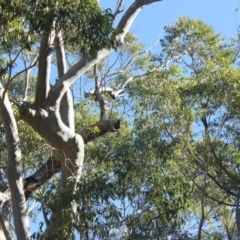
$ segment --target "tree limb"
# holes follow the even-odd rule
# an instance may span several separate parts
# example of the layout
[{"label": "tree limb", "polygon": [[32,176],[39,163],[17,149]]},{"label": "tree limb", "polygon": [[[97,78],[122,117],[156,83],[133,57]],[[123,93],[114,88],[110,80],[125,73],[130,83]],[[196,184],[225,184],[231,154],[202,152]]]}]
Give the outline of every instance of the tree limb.
[{"label": "tree limb", "polygon": [[113,15],[113,20],[115,20],[116,16],[124,10],[120,10],[123,2],[123,0],[118,0],[116,8]]},{"label": "tree limb", "polygon": [[0,229],[3,231],[4,235],[5,236],[1,236],[3,234],[0,234],[0,235],[1,239],[5,240],[11,240],[10,227],[10,219],[11,207],[11,203],[10,192],[8,191],[4,191],[6,192],[0,192],[0,223],[1,227]]},{"label": "tree limb", "polygon": [[49,92],[50,86],[50,76],[51,58],[51,54],[53,45],[54,37],[55,33],[53,28],[52,30],[51,30],[47,32],[43,32],[41,41],[40,46],[39,56],[38,67],[38,71],[36,89],[35,101],[35,105],[42,108],[46,105],[46,100]]},{"label": "tree limb", "polygon": [[[62,99],[60,105],[60,115],[62,120],[65,125],[69,127],[72,131],[75,131],[74,114],[73,103],[73,99],[69,88],[67,90]],[[65,53],[64,44],[61,31],[55,36],[54,44],[56,53],[57,66],[58,74],[58,78],[62,77],[67,70],[66,63],[66,57]]]},{"label": "tree limb", "polygon": [[36,65],[39,56],[37,55],[32,61],[28,67],[27,65],[27,61],[25,55],[24,57],[24,53],[22,53],[22,57],[24,62],[25,67],[24,71],[25,71],[24,89],[23,94],[23,101],[26,101],[27,99],[27,93],[29,85],[29,78],[30,72],[32,67]]},{"label": "tree limb", "polygon": [[[207,192],[206,191],[205,196],[213,201],[218,203],[219,205],[223,205],[231,207],[236,207],[236,206],[235,204],[231,204],[224,201],[225,199],[225,198],[229,197],[228,195],[222,198],[222,200],[216,198],[212,196],[211,196],[209,192]],[[202,191],[202,188],[195,182],[197,181],[192,180],[195,186],[201,191]]]},{"label": "tree limb", "polygon": [[99,102],[100,106],[100,121],[97,123],[91,126],[92,127],[97,126],[100,130],[99,134],[92,133],[92,131],[84,131],[83,133],[86,139],[87,140],[83,143],[88,142],[94,137],[102,135],[107,132],[114,132],[119,130],[120,128],[120,120],[110,119],[109,111],[108,100],[104,94],[104,92],[110,92],[111,97],[113,95],[111,94],[113,90],[111,88],[103,87],[102,84],[102,80],[98,78],[97,69],[97,65],[98,64],[94,65],[95,86],[95,90],[93,91],[88,92],[84,92],[84,96],[87,97],[91,95],[95,95],[95,99]]},{"label": "tree limb", "polygon": [[[50,105],[52,106],[59,107],[61,99],[66,90],[82,75],[101,60],[107,56],[108,56],[112,49],[102,49],[97,53],[93,55],[87,56],[83,58],[64,74],[55,85],[53,89],[53,94]],[[119,23],[117,27],[118,33],[116,37],[116,41],[118,45],[123,44],[125,36],[132,24],[138,14],[144,6],[150,4],[154,2],[158,2],[161,0],[136,0],[129,8],[123,16]]]},{"label": "tree limb", "polygon": [[229,178],[233,180],[238,184],[240,184],[240,179],[235,175],[228,171],[228,170],[222,163],[221,159],[218,157],[212,142],[210,142],[210,150],[212,153],[215,159],[217,164],[220,168]]},{"label": "tree limb", "polygon": [[[223,190],[229,195],[231,196],[238,197],[240,196],[239,194],[229,190],[229,189],[222,184],[220,184],[218,180],[217,180],[215,176],[213,176],[208,170],[207,174],[209,178],[210,177],[217,186]],[[193,158],[195,163],[203,170],[204,168],[203,162],[202,164],[199,159],[195,156],[190,147],[187,143],[186,145],[187,145],[186,149],[190,156]]]},{"label": "tree limb", "polygon": [[24,179],[24,191],[26,199],[28,199],[28,198],[33,191],[44,184],[45,183],[50,179],[51,179],[53,175],[60,171],[61,167],[60,162],[56,159],[53,157],[49,157],[49,158],[43,166],[42,166],[32,175],[31,176]]},{"label": "tree limb", "polygon": [[6,135],[6,139],[8,152],[8,157],[7,176],[9,184],[11,195],[12,205],[17,238],[20,239],[26,240],[30,238],[30,232],[28,219],[27,212],[27,208],[23,190],[22,173],[22,165],[20,144],[19,139],[17,126],[16,122],[11,105],[8,98],[8,96],[6,93],[4,100],[2,99],[4,90],[0,83],[0,98],[3,103],[0,110],[0,113]]},{"label": "tree limb", "polygon": [[[57,173],[61,170],[61,165],[59,161],[55,158],[53,157],[49,157],[49,158],[44,165],[39,168],[34,174],[24,179],[24,191],[26,199],[28,199],[31,193],[39,187],[41,186],[54,176]],[[101,136],[108,132],[112,132],[116,131],[121,128],[120,127],[120,120],[111,120],[115,122],[110,123],[109,121],[109,126],[107,129],[103,129],[108,125],[106,123],[102,124],[98,123],[94,126],[99,126],[99,130],[100,129],[98,132],[94,131],[93,132],[91,128],[83,130],[80,134],[83,138],[84,144],[86,144],[100,136]]]},{"label": "tree limb", "polygon": [[[108,92],[112,99],[117,99],[115,98],[121,97],[125,95],[124,90],[127,84],[136,79],[147,76],[154,73],[161,71],[163,68],[167,67],[170,63],[179,58],[179,56],[176,56],[176,57],[169,59],[165,62],[163,63],[159,66],[155,67],[149,71],[144,72],[140,74],[138,74],[134,76],[129,77],[124,83],[117,87],[117,88],[115,91],[114,89],[109,87],[101,86],[100,91],[103,92]],[[84,97],[87,98],[91,96],[95,95],[95,90],[91,90],[89,91],[84,91]]]},{"label": "tree limb", "polygon": [[[236,206],[235,217],[238,233],[240,234],[240,215],[239,200],[239,196],[238,197],[237,195],[235,202]],[[239,195],[239,191],[238,190],[238,195]]]}]

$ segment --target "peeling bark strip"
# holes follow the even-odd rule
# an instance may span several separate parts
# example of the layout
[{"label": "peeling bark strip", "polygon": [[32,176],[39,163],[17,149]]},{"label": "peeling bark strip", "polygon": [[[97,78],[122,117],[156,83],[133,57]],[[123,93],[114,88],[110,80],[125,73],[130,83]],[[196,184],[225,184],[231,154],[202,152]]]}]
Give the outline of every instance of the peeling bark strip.
[{"label": "peeling bark strip", "polygon": [[20,145],[17,127],[16,121],[13,112],[11,105],[8,98],[8,96],[6,93],[4,99],[2,99],[3,94],[4,90],[0,82],[0,101],[3,103],[0,109],[0,113],[6,135],[7,148],[8,152],[8,157],[7,176],[9,184],[11,195],[12,206],[14,219],[14,223],[16,231],[17,238],[19,239],[26,240],[30,238],[30,234],[29,223],[27,213],[27,208],[25,199],[24,195],[22,177],[22,166]]}]

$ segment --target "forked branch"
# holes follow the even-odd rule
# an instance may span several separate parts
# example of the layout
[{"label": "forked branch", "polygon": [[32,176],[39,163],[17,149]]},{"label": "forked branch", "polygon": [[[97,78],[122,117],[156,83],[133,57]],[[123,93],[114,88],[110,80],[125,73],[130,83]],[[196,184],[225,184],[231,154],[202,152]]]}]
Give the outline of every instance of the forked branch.
[{"label": "forked branch", "polygon": [[[65,92],[76,80],[78,78],[84,74],[88,70],[96,64],[101,60],[107,56],[108,56],[112,49],[107,49],[103,48],[102,50],[98,51],[98,53],[93,55],[88,56],[83,58],[79,61],[61,77],[54,87],[53,90],[53,96],[50,104],[53,106],[58,106],[60,103],[62,97]],[[117,27],[118,33],[116,37],[116,41],[117,45],[123,44],[125,36],[135,19],[138,14],[144,6],[155,2],[159,2],[161,0],[136,0],[129,8],[123,16],[119,23]]]}]

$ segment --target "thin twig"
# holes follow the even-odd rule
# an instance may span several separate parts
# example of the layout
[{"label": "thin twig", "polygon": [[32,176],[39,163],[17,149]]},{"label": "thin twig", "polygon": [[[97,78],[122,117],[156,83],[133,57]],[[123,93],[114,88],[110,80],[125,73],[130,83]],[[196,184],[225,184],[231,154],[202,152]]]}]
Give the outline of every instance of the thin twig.
[{"label": "thin twig", "polygon": [[124,9],[120,10],[121,6],[122,6],[123,0],[118,0],[117,5],[115,11],[113,15],[113,20],[115,20],[117,15],[122,12],[124,11]]},{"label": "thin twig", "polygon": [[18,76],[24,72],[27,71],[36,65],[38,58],[38,56],[33,63],[33,64],[17,73],[11,78],[9,79],[5,87],[3,92],[1,101],[0,105],[1,107],[5,98],[5,95],[12,81]]}]

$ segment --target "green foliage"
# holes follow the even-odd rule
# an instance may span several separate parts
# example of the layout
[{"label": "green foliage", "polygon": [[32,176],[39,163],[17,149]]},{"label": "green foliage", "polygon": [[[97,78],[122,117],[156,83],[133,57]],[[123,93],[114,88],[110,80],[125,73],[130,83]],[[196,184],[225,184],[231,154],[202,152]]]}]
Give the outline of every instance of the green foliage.
[{"label": "green foliage", "polygon": [[[2,29],[0,40],[0,54],[10,50],[16,50],[19,48],[24,48],[28,50],[39,40],[39,34],[43,31],[49,31],[53,26],[58,31],[64,29],[64,38],[67,43],[78,45],[82,54],[93,53],[103,47],[110,48],[114,46],[113,36],[116,32],[112,27],[113,15],[110,9],[101,10],[96,0],[80,1],[82,0],[70,1],[66,0],[56,1],[47,1],[49,0],[39,1],[19,0],[11,1],[3,0],[0,4],[0,29]],[[54,23],[56,20],[57,24]]]},{"label": "green foliage", "polygon": [[[167,226],[170,231],[182,223],[176,217],[179,210],[184,209],[188,206],[187,197],[190,185],[179,177],[170,177],[169,173],[164,171],[164,165],[161,159],[158,148],[152,148],[152,146],[146,146],[147,139],[141,142],[142,136],[137,136],[137,133],[131,134],[129,130],[123,130],[115,136],[107,136],[93,144],[88,145],[86,151],[86,158],[82,180],[79,184],[79,190],[77,194],[78,202],[80,203],[78,212],[80,220],[79,224],[80,232],[88,232],[88,228],[92,230],[93,237],[99,236],[101,238],[107,237],[110,231],[113,236],[143,239],[149,239],[149,237],[160,236]],[[158,144],[162,147],[162,152],[165,152],[166,159],[171,153],[170,146],[163,142]],[[152,135],[153,141],[156,139]]]},{"label": "green foliage", "polygon": [[[238,68],[235,42],[223,38],[202,21],[181,17],[174,25],[165,27],[166,35],[161,41],[162,50],[160,54],[143,54],[144,47],[133,34],[128,34],[125,39],[126,44],[118,49],[118,66],[111,73],[112,61],[105,60],[98,64],[99,75],[106,86],[110,83],[113,88],[126,82],[128,78],[139,72],[149,72],[144,77],[131,81],[125,90],[127,97],[114,103],[107,95],[111,109],[111,117],[121,119],[121,131],[107,134],[87,144],[82,176],[75,195],[72,199],[65,195],[55,195],[58,176],[35,193],[31,198],[41,201],[42,207],[49,215],[54,209],[63,208],[74,198],[77,205],[76,219],[67,226],[60,226],[56,233],[56,239],[68,239],[76,231],[86,238],[99,239],[154,239],[171,235],[173,239],[196,239],[197,230],[192,234],[184,231],[185,223],[194,216],[199,220],[204,212],[206,229],[213,239],[222,239],[226,236],[225,229],[230,229],[233,237],[238,237],[233,215],[234,193],[239,190],[239,170],[240,158],[239,149],[240,137],[239,123],[240,72]],[[70,57],[95,52],[101,47],[114,48],[113,38],[115,31],[112,27],[113,16],[110,10],[102,11],[95,1],[42,1],[38,2],[13,0],[0,2],[0,28],[3,33],[0,37],[0,74],[4,84],[9,80],[8,76],[14,68],[14,62],[10,55],[15,56],[20,48],[30,50],[36,47],[39,41],[39,34],[50,29],[57,18],[56,30],[64,29],[64,39],[67,44],[67,52]],[[24,171],[28,176],[50,153],[44,150],[43,143],[37,135],[19,121],[18,123],[24,158]],[[99,114],[93,106],[95,101],[79,101],[75,106],[76,129],[78,133],[90,128],[97,133],[98,129],[91,128],[99,119]],[[9,88],[10,98],[15,101],[22,97],[24,76],[19,75]],[[0,145],[2,164],[6,165],[6,149],[3,128],[1,132]],[[171,62],[164,68],[151,74],[150,71],[167,61]],[[35,77],[31,75],[29,94],[34,94]],[[67,209],[63,211],[62,217],[70,217]],[[208,234],[203,234],[201,239],[210,239]],[[86,77],[93,78],[93,74],[89,72]],[[41,237],[35,234],[36,239]],[[9,56],[5,58],[7,52]]]},{"label": "green foliage", "polygon": [[[205,223],[210,226],[216,226],[216,219],[221,227],[222,233],[215,227],[207,229],[215,238],[224,239],[224,229],[231,229],[237,237],[233,222],[232,208],[225,207],[223,212],[223,205],[230,205],[234,203],[234,192],[238,190],[239,174],[239,136],[238,132],[239,120],[239,109],[236,103],[239,99],[239,70],[236,66],[236,59],[234,41],[223,39],[202,21],[195,20],[182,17],[172,26],[165,27],[166,35],[162,41],[163,52],[159,56],[155,55],[153,59],[156,64],[170,58],[172,62],[168,69],[132,84],[131,89],[131,95],[138,104],[136,110],[135,128],[140,130],[149,123],[154,129],[154,133],[158,129],[160,137],[171,143],[177,142],[175,150],[175,162],[167,160],[169,167],[175,165],[187,178],[196,187],[193,192],[194,211],[200,219],[203,211],[195,206],[203,203],[205,214]],[[209,237],[202,235],[203,239]]]}]

